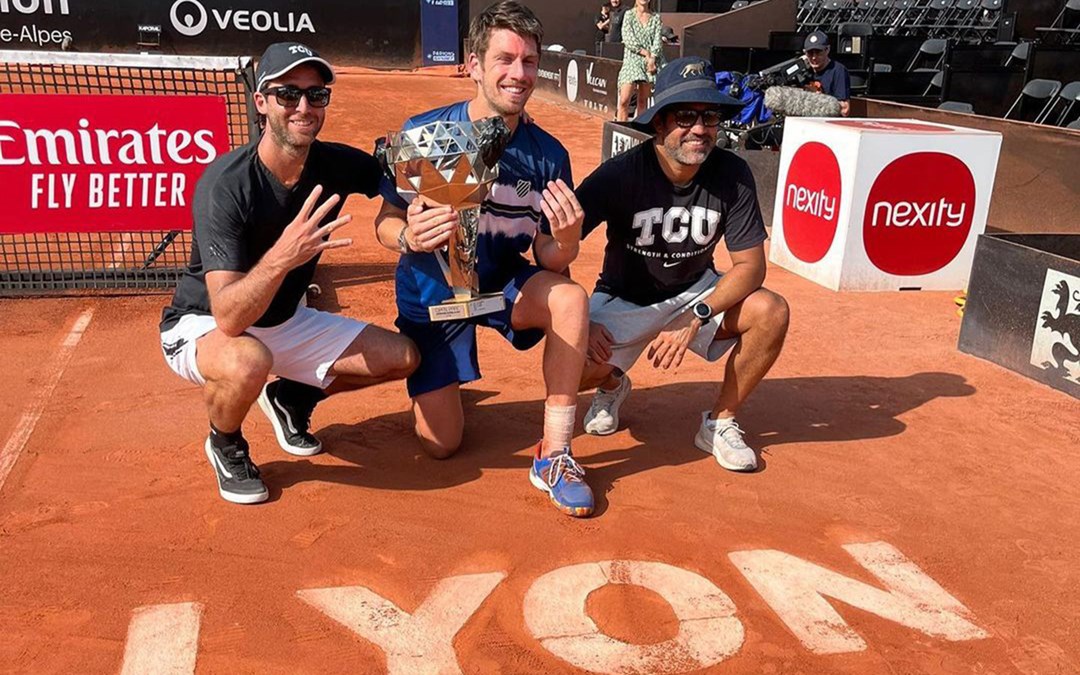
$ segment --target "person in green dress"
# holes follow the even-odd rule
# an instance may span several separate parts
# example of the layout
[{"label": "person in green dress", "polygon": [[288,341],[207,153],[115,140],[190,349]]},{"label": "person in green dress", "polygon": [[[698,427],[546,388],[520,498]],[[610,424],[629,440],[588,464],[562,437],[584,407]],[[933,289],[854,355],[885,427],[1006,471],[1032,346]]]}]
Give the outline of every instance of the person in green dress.
[{"label": "person in green dress", "polygon": [[653,11],[651,0],[635,0],[633,8],[625,14],[622,24],[622,38],[625,49],[623,61],[618,77],[619,93],[617,116],[618,122],[630,119],[629,110],[631,98],[636,91],[637,96],[636,115],[642,114],[647,107],[652,88],[657,72],[663,65],[662,38],[662,24],[659,14]]}]

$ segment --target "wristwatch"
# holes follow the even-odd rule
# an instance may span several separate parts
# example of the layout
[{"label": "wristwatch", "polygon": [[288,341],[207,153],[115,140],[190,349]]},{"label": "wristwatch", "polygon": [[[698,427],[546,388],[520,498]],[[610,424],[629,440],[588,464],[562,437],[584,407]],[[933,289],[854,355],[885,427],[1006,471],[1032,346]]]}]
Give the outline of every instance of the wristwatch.
[{"label": "wristwatch", "polygon": [[397,237],[397,244],[399,248],[399,252],[404,255],[413,252],[406,238],[406,234],[408,227],[407,225],[401,229]]},{"label": "wristwatch", "polygon": [[713,310],[711,306],[705,302],[699,302],[694,304],[692,308],[693,314],[701,321],[702,325],[706,324],[711,318],[713,314]]}]

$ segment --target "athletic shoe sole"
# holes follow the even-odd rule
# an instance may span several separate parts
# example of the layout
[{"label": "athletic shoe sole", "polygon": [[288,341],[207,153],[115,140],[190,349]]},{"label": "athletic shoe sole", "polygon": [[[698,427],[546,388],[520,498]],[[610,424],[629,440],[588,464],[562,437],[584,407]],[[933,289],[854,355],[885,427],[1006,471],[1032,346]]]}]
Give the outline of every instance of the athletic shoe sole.
[{"label": "athletic shoe sole", "polygon": [[711,439],[701,436],[700,428],[695,438],[695,446],[702,451],[713,456],[719,465],[728,470],[736,472],[753,472],[756,468],[756,464],[748,467],[743,467],[732,464],[723,459],[720,453],[714,451]]},{"label": "athletic shoe sole", "polygon": [[[617,432],[619,428],[619,417],[618,412],[622,404],[626,399],[631,390],[631,384],[616,397],[613,407],[614,413],[612,416],[613,424],[611,429],[607,431],[598,431],[589,429],[589,425],[592,420],[586,421],[584,425],[585,432],[591,435],[598,436],[604,436],[611,435]],[[628,378],[628,375],[623,376]]]},{"label": "athletic shoe sole", "polygon": [[215,476],[215,480],[218,484],[220,496],[225,500],[231,503],[240,504],[255,504],[263,502],[267,500],[269,496],[268,490],[265,487],[262,492],[256,493],[235,493],[229,492],[223,489],[218,478],[217,462],[210,446],[210,439],[208,438],[204,445],[204,450]]},{"label": "athletic shoe sole", "polygon": [[316,455],[320,453],[322,449],[321,442],[313,448],[298,447],[290,444],[285,437],[285,430],[282,426],[266,392],[265,384],[258,398],[258,404],[260,408],[271,423],[275,433],[276,439],[283,450],[291,455],[304,457]]},{"label": "athletic shoe sole", "polygon": [[529,475],[529,479],[533,486],[547,494],[552,504],[563,513],[575,517],[589,517],[593,512],[595,507],[572,507],[563,505],[556,501],[551,489],[540,477],[530,470]]}]

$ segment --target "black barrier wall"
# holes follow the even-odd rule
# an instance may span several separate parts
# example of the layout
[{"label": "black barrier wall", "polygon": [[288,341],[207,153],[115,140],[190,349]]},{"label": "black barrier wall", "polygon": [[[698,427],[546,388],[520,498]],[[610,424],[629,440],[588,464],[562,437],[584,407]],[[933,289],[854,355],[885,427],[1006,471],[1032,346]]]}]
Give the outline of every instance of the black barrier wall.
[{"label": "black barrier wall", "polygon": [[161,52],[168,54],[257,55],[271,42],[293,40],[307,43],[337,63],[375,67],[408,67],[420,65],[420,2],[393,0],[316,0],[112,0],[0,0],[0,49],[60,50],[66,40],[77,51],[138,52],[148,48],[138,46],[141,26],[160,26]]},{"label": "black barrier wall", "polygon": [[961,351],[993,362],[1080,399],[1080,248],[1080,235],[1009,235],[980,235],[975,254],[958,346]]},{"label": "black barrier wall", "polygon": [[540,90],[583,109],[609,118],[614,117],[617,105],[617,77],[622,62],[602,58],[546,51],[542,53],[536,87]]}]

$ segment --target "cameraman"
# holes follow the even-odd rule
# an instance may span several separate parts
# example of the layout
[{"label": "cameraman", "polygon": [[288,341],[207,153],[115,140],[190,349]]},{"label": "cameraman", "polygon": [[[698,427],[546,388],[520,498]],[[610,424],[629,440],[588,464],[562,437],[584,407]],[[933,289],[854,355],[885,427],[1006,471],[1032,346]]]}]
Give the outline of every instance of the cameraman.
[{"label": "cameraman", "polygon": [[827,35],[821,31],[814,31],[804,40],[804,53],[813,71],[813,80],[808,88],[826,94],[835,98],[841,103],[841,115],[848,116],[850,108],[850,75],[845,66],[829,58],[830,48]]}]

